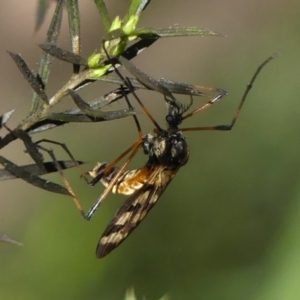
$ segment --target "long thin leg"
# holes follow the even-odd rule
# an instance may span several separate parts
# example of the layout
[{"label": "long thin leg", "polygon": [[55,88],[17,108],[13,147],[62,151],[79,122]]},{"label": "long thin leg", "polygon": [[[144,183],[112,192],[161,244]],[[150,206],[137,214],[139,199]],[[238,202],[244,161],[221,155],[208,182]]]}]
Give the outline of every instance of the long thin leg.
[{"label": "long thin leg", "polygon": [[[133,115],[134,120],[138,131],[138,133],[140,140],[143,136],[143,132],[142,134],[141,126],[138,119],[136,115]],[[127,95],[128,94],[124,94],[124,96],[130,110],[133,110],[133,106],[131,104]],[[129,79],[128,82],[130,83]],[[123,86],[122,87],[123,89]]]},{"label": "long thin leg", "polygon": [[[103,175],[105,175],[109,174],[112,168],[124,157],[129,153],[134,150],[137,146],[139,146],[144,142],[142,141],[144,140],[140,139],[132,145],[126,150],[118,157],[111,163],[107,166],[103,172]],[[96,184],[101,178],[95,177],[90,183],[92,186]]]},{"label": "long thin leg", "polygon": [[[47,152],[48,152],[55,164],[63,180],[65,186],[69,192],[72,196],[75,205],[85,220],[90,220],[93,215],[101,203],[106,197],[109,193],[113,187],[113,186],[120,176],[128,164],[136,154],[143,142],[143,139],[140,139],[122,153],[118,158],[106,167],[103,171],[103,175],[108,174],[113,167],[125,156],[129,153],[132,152],[131,154],[125,162],[109,185],[104,191],[97,201],[89,210],[87,214],[84,211],[83,207],[81,203],[68,180],[65,175],[58,162],[52,150],[47,149],[40,145],[38,147]],[[61,146],[65,150],[72,160],[76,161],[74,157],[65,144],[54,141],[52,140],[44,139],[37,142],[36,144],[40,144],[40,143],[45,142],[55,144]],[[85,178],[86,173],[82,169],[81,171]]]},{"label": "long thin leg", "polygon": [[[78,163],[74,156],[73,156],[71,152],[68,148],[66,144],[58,142],[53,140],[47,139],[42,139],[40,140],[35,142],[36,145],[38,145],[42,143],[47,143],[57,145],[64,149],[64,150],[68,155],[74,163],[78,169],[81,175],[88,184],[89,181],[86,176],[86,173]],[[45,152],[45,147],[44,150]]]},{"label": "long thin leg", "polygon": [[126,167],[130,162],[136,154],[138,152],[139,148],[143,141],[141,140],[136,143],[135,144],[135,148],[133,148],[133,150],[131,154],[127,159],[123,165],[119,170],[115,176],[111,181],[99,198],[97,200],[93,206],[92,206],[88,212],[85,217],[88,220],[90,220],[97,210],[101,204],[102,202],[107,196],[110,192],[120,176],[121,176],[124,171]]},{"label": "long thin leg", "polygon": [[162,130],[158,123],[155,120],[149,111],[144,105],[139,98],[132,87],[132,86],[124,77],[116,67],[109,55],[105,47],[105,41],[103,41],[103,49],[109,61],[111,61],[115,72],[120,77],[124,84],[131,92],[143,110],[148,117],[157,129],[159,131],[161,131]]},{"label": "long thin leg", "polygon": [[[113,186],[120,176],[125,168],[132,159],[136,154],[139,149],[140,145],[144,142],[141,138],[126,150],[114,161],[106,167],[103,171],[103,175],[108,174],[113,167],[125,156],[129,153],[132,152],[131,154],[120,169],[119,171],[111,182],[106,188],[102,194],[97,200],[94,205],[90,208],[87,214],[84,211],[82,206],[80,202],[74,193],[75,192],[71,193],[74,195],[73,199],[75,204],[77,208],[80,212],[84,219],[89,220],[90,220],[100,205],[101,203],[106,197],[109,193],[113,187]],[[97,181],[101,180],[97,177]],[[90,183],[95,184],[93,181]]]},{"label": "long thin leg", "polygon": [[227,95],[227,92],[223,90],[219,89],[219,94],[214,98],[210,100],[206,103],[200,107],[194,110],[190,113],[186,115],[181,119],[184,120],[204,110],[208,108],[218,101],[220,100]]},{"label": "long thin leg", "polygon": [[[240,113],[242,107],[252,87],[254,82],[261,71],[265,65],[278,56],[278,54],[274,54],[268,58],[259,66],[248,84],[237,109],[230,124],[226,125],[221,125],[206,127],[200,127],[182,128],[181,131],[198,131],[213,130],[228,131],[232,129],[235,124],[238,117]],[[211,100],[201,107],[197,109],[191,113],[182,118],[185,119],[196,113],[201,111],[207,108],[217,101],[221,99],[225,95],[221,93],[218,96]]]},{"label": "long thin leg", "polygon": [[[38,144],[42,142],[42,140],[37,142],[37,147],[40,149],[48,153],[49,155],[52,159],[55,165],[63,180],[65,186],[74,199],[74,197],[76,198],[75,194],[72,188],[61,167],[59,164],[57,159],[53,151],[53,150],[48,149]],[[50,140],[46,140],[46,142],[56,144],[61,146],[64,145],[64,144]],[[67,148],[65,144],[66,148],[62,147],[65,149]],[[74,161],[76,162],[75,159]],[[80,206],[80,203],[79,204]]]},{"label": "long thin leg", "polygon": [[[41,140],[36,142],[37,147],[47,152],[50,156],[54,162],[63,180],[65,186],[71,195],[73,199],[75,205],[83,217],[85,218],[85,214],[82,206],[73,189],[70,183],[64,174],[64,173],[57,160],[52,150],[50,150],[40,145],[39,144],[43,142],[50,143],[61,146],[75,163],[76,163],[76,161],[74,157],[68,148],[64,143],[60,143],[52,140],[47,139],[43,139]],[[88,182],[88,180],[85,173],[80,167],[78,164],[76,164],[82,175],[87,182]]]}]

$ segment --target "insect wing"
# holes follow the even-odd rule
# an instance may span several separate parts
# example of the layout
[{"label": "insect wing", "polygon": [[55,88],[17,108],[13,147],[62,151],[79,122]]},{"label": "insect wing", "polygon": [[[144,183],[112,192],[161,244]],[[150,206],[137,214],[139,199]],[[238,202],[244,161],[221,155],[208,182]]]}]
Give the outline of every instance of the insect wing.
[{"label": "insect wing", "polygon": [[174,171],[166,170],[164,166],[159,166],[154,168],[147,182],[145,182],[144,186],[128,197],[123,206],[119,210],[104,232],[98,244],[96,251],[97,257],[101,258],[105,256],[124,241],[127,237],[139,224],[146,216],[147,214],[155,204],[175,175],[177,170]]}]

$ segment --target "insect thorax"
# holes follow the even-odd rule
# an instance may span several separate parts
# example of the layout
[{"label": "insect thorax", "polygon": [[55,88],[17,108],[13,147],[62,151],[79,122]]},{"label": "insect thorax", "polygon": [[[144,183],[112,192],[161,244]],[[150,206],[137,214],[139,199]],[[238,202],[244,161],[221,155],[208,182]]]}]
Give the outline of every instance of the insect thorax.
[{"label": "insect thorax", "polygon": [[171,130],[164,130],[160,131],[156,137],[148,133],[144,138],[144,143],[143,145],[145,154],[149,155],[148,165],[154,166],[157,165],[162,165],[166,166],[170,170],[174,170],[182,166],[187,163],[189,156],[189,149],[186,140],[181,131],[177,130],[172,132]]}]

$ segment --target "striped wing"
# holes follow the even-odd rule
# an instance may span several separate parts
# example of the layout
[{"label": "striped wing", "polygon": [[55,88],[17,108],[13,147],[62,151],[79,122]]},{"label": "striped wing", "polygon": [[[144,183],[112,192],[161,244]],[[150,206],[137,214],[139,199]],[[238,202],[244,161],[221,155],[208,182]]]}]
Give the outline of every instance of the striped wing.
[{"label": "striped wing", "polygon": [[[149,211],[155,204],[173,178],[178,170],[172,171],[166,170],[164,166],[158,166],[153,169],[149,175],[148,179],[141,188],[135,191],[132,195],[128,197],[123,206],[121,207],[104,232],[99,242],[96,250],[96,254],[99,259],[105,256],[124,241],[127,237],[139,224],[146,216]],[[143,169],[149,172],[149,168],[145,167],[138,173],[142,173]],[[133,182],[134,178],[129,179]],[[139,178],[135,178],[139,182]]]}]

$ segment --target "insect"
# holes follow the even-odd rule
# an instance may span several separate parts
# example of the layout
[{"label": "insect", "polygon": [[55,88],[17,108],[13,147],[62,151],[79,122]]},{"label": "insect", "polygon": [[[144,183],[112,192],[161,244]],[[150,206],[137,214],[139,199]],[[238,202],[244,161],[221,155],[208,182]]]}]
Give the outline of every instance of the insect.
[{"label": "insect", "polygon": [[[265,60],[257,69],[245,91],[230,124],[204,127],[180,128],[181,123],[186,119],[208,108],[228,94],[224,90],[205,87],[200,87],[218,94],[198,108],[188,112],[194,102],[192,96],[188,105],[183,105],[164,87],[152,78],[142,72],[126,60],[121,62],[134,76],[144,84],[164,94],[167,106],[166,129],[162,129],[132,89],[132,93],[146,114],[155,126],[153,133],[143,135],[137,116],[133,116],[135,122],[138,129],[139,139],[125,151],[112,163],[100,163],[89,173],[93,178],[90,184],[94,185],[100,182],[104,185],[105,189],[86,215],[79,201],[73,192],[74,202],[85,219],[90,220],[102,202],[110,192],[129,196],[109,224],[102,235],[97,246],[96,253],[97,257],[101,259],[122,243],[146,216],[158,200],[179,170],[183,166],[189,161],[189,148],[184,133],[190,131],[204,131],[211,130],[228,131],[233,128],[239,115],[241,109],[256,78],[264,66],[276,56],[274,55]],[[144,166],[135,170],[126,170],[127,166],[141,148],[149,158]],[[116,73],[121,77],[126,87],[130,88],[130,81],[123,77],[115,67]],[[120,168],[116,166],[125,156],[128,156],[124,163]],[[132,108],[129,99],[125,97],[129,107]]]},{"label": "insect", "polygon": [[187,163],[189,156],[189,149],[185,137],[178,127],[182,120],[182,114],[187,110],[182,105],[178,105],[174,103],[168,103],[168,114],[165,118],[169,127],[165,130],[160,128],[156,128],[155,135],[149,134],[142,136],[140,140],[134,144],[131,156],[135,154],[137,149],[142,147],[146,155],[148,155],[148,160],[144,167],[135,170],[125,171],[116,167],[108,169],[108,163],[100,163],[90,174],[94,177],[93,184],[100,180],[107,190],[111,189],[115,193],[129,195],[127,200],[107,227],[100,240],[96,252],[98,257],[103,257],[125,240],[128,235],[133,231],[144,218],[157,201],[181,167]]}]

